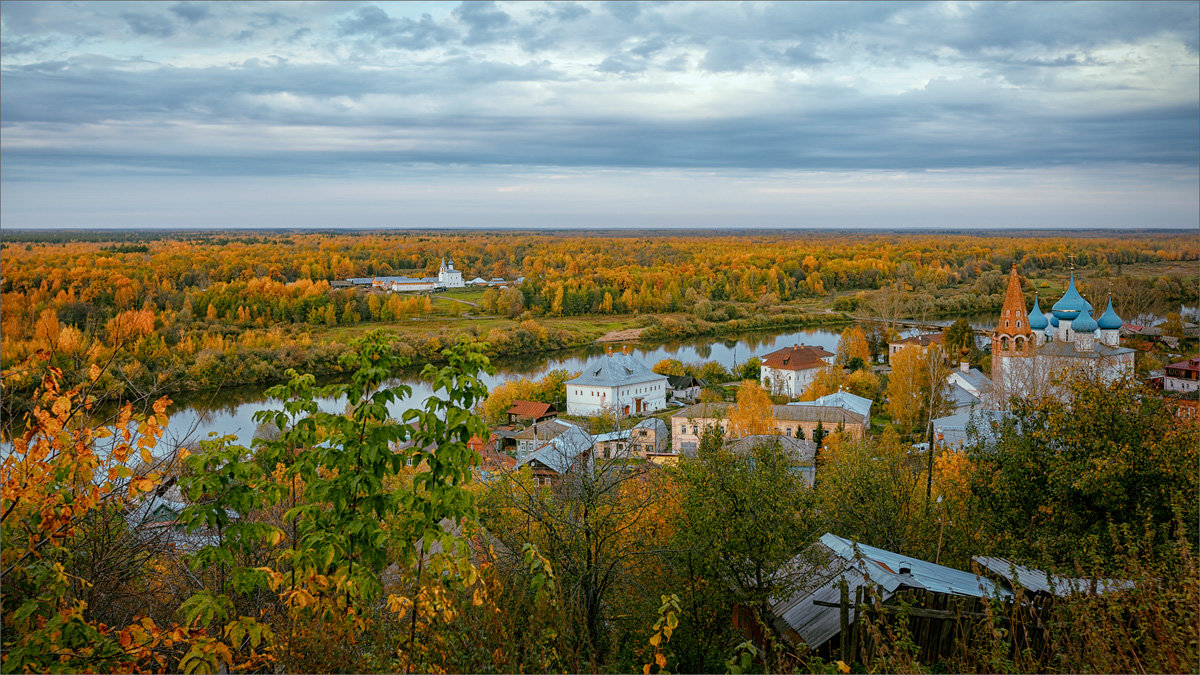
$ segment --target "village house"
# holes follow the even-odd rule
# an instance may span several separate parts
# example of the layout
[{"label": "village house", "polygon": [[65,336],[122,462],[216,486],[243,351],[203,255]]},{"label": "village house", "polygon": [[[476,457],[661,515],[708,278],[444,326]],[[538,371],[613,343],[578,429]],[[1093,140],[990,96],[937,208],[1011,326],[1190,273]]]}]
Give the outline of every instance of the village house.
[{"label": "village house", "polygon": [[[827,434],[838,432],[845,433],[850,439],[861,439],[869,430],[870,418],[841,407],[817,406],[773,405],[772,411],[776,433],[786,438],[796,438],[811,439],[818,426]],[[720,427],[727,435],[729,431],[728,415],[734,404],[725,402],[714,402],[697,404],[681,410],[671,417],[672,450],[676,453],[695,453],[705,429],[711,426]]]},{"label": "village house", "polygon": [[726,447],[729,451],[740,454],[750,454],[756,446],[762,443],[778,443],[781,450],[789,456],[790,460],[791,470],[800,474],[803,478],[807,487],[812,487],[815,481],[815,462],[817,447],[812,441],[791,437],[775,435],[751,435],[729,442]]},{"label": "village house", "polygon": [[614,354],[610,346],[607,354],[589,362],[578,376],[566,382],[567,404],[567,414],[590,417],[607,411],[620,415],[641,415],[665,408],[668,383],[666,376],[655,373],[627,353],[625,348]]},{"label": "village house", "polygon": [[557,413],[551,404],[517,399],[506,413],[511,425],[523,422],[532,424],[556,417]]},{"label": "village house", "polygon": [[844,390],[820,397],[812,401],[792,402],[786,405],[794,406],[838,407],[857,414],[869,420],[872,406],[874,402],[870,399],[853,394]]},{"label": "village house", "polygon": [[1200,358],[1192,358],[1177,362],[1166,366],[1163,382],[1163,388],[1168,391],[1187,392],[1196,392],[1200,383]]},{"label": "village house", "polygon": [[699,398],[701,389],[708,385],[704,380],[688,375],[674,376],[668,375],[668,393],[675,399],[695,402]]},{"label": "village house", "polygon": [[651,459],[656,455],[670,454],[670,441],[666,423],[656,418],[648,418],[628,429],[594,435],[595,451],[596,457],[605,459],[624,458]]},{"label": "village house", "polygon": [[802,344],[797,344],[792,347],[778,350],[762,357],[760,368],[760,384],[772,394],[794,398],[800,396],[821,370],[834,363],[835,355],[818,346],[806,346]]},{"label": "village house", "polygon": [[578,429],[575,424],[562,420],[553,419],[533,424],[512,434],[512,438],[515,444],[516,455],[519,460],[533,453],[547,443],[570,429]]},{"label": "village house", "polygon": [[912,346],[921,349],[923,354],[933,345],[943,346],[944,342],[944,336],[941,332],[916,335],[887,343],[889,348],[888,352],[889,364],[892,357],[902,349]]},{"label": "village house", "polygon": [[593,438],[580,427],[559,421],[551,421],[540,426],[565,425],[567,427],[549,440],[542,443],[533,450],[523,454],[519,454],[515,468],[519,470],[526,465],[530,467],[535,485],[542,486],[550,486],[556,484],[571,471],[592,471],[594,466],[592,449],[593,445]]}]

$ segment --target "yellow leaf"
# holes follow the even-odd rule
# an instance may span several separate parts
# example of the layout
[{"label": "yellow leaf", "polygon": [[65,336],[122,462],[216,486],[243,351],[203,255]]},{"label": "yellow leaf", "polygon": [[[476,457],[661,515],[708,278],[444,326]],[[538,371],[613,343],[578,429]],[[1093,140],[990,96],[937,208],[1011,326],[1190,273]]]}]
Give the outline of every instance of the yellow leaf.
[{"label": "yellow leaf", "polygon": [[839,659],[836,663],[837,667],[839,673],[850,673],[850,667],[844,662]]},{"label": "yellow leaf", "polygon": [[142,477],[137,477],[130,481],[130,495],[134,496],[139,492],[148,492],[154,488],[154,482],[148,478]]},{"label": "yellow leaf", "polygon": [[97,380],[101,374],[101,368],[96,364],[92,364],[89,368],[88,372],[88,376],[89,380],[93,382]]},{"label": "yellow leaf", "polygon": [[661,638],[662,637],[660,633],[655,633],[650,639],[649,641],[652,646],[657,647],[661,644]]},{"label": "yellow leaf", "polygon": [[270,540],[270,545],[275,546],[279,544],[284,538],[284,533],[280,530],[276,530],[271,533]]},{"label": "yellow leaf", "polygon": [[153,457],[149,451],[149,450],[145,448],[141,448],[140,453],[139,453],[142,460],[147,464],[153,464]]},{"label": "yellow leaf", "polygon": [[655,656],[655,660],[660,669],[666,667],[666,659],[665,655],[661,653],[657,653]]},{"label": "yellow leaf", "polygon": [[651,668],[652,664],[645,664],[643,668],[643,674],[645,675],[649,675]]}]

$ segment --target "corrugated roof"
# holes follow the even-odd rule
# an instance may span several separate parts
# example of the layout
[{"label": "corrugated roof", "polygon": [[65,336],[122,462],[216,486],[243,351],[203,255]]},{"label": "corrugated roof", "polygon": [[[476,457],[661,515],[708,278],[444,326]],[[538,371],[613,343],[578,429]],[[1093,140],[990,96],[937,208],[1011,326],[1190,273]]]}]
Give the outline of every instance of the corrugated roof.
[{"label": "corrugated roof", "polygon": [[815,368],[821,368],[830,365],[821,359],[834,356],[834,354],[818,346],[795,345],[795,346],[781,349],[762,357],[760,366],[783,370],[807,370]]},{"label": "corrugated roof", "polygon": [[515,400],[512,407],[507,412],[507,414],[534,419],[546,416],[551,410],[551,404],[524,400]]},{"label": "corrugated roof", "polygon": [[[836,425],[840,423],[846,425],[865,424],[868,417],[840,407],[810,405],[806,406],[784,405],[772,405],[772,413],[776,420],[785,421],[820,422],[827,425]],[[730,409],[734,404],[726,402],[697,403],[672,415],[672,419],[727,419]]]},{"label": "corrugated roof", "polygon": [[[976,409],[972,411],[959,413],[935,419],[931,422],[935,432],[944,436],[938,444],[947,446],[958,444],[965,444],[981,439],[990,443],[996,439],[999,426],[1009,413],[1000,411]],[[979,439],[968,437],[967,428],[971,422],[974,417],[975,430],[979,435]]]},{"label": "corrugated roof", "polygon": [[1093,579],[1066,577],[1033,568],[1025,567],[1005,558],[985,556],[973,556],[972,560],[990,572],[1003,578],[1012,589],[1018,585],[1031,592],[1052,594],[1061,597],[1084,593],[1104,594],[1133,587],[1133,581],[1104,578]]},{"label": "corrugated roof", "polygon": [[792,406],[822,406],[844,408],[865,418],[869,418],[871,408],[873,404],[872,400],[844,391],[839,391],[807,402],[795,402],[786,404]]},{"label": "corrugated roof", "polygon": [[[1013,595],[1006,589],[981,576],[861,544],[826,532],[817,543],[785,565],[784,569],[798,574],[804,582],[797,592],[772,604],[771,611],[777,617],[776,626],[791,628],[815,649],[836,635],[839,630],[839,608],[816,605],[814,601],[838,603],[840,594],[840,580],[845,580],[852,598],[859,586],[875,585],[878,589],[882,600],[887,600],[901,587],[922,588],[934,592],[960,596],[1009,598]],[[850,619],[854,620],[855,610],[852,606]],[[907,568],[908,573],[900,574],[901,568]]]},{"label": "corrugated roof", "polygon": [[791,455],[795,460],[803,462],[811,462],[815,459],[816,445],[810,441],[782,435],[773,434],[771,435],[751,435],[733,441],[726,445],[727,449],[736,452],[749,452],[757,445],[765,442],[769,443],[778,442],[783,450]]},{"label": "corrugated roof", "polygon": [[612,353],[589,362],[578,376],[568,381],[572,384],[599,386],[619,386],[661,381],[665,384],[667,377],[654,372],[630,355],[622,353]]},{"label": "corrugated roof", "polygon": [[573,465],[579,456],[593,447],[592,437],[580,428],[575,426],[570,426],[567,430],[558,435],[536,451],[518,462],[518,466],[536,461],[559,474],[565,474]]},{"label": "corrugated roof", "polygon": [[974,388],[981,393],[991,390],[993,386],[990,378],[977,368],[971,368],[967,371],[958,370],[949,374],[948,379],[955,378],[960,378],[967,384]]}]

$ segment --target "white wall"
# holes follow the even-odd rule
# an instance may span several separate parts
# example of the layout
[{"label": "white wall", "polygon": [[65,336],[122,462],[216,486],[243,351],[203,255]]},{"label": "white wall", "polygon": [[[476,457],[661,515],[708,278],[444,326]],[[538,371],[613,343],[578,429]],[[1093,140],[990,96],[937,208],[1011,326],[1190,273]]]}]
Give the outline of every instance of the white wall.
[{"label": "white wall", "polygon": [[797,371],[793,370],[776,369],[768,367],[760,367],[760,384],[772,394],[776,393],[794,398],[800,396],[813,380],[820,369],[817,368]]},{"label": "white wall", "polygon": [[606,387],[590,385],[577,385],[567,382],[567,414],[588,416],[598,414],[606,409],[621,412],[628,405],[631,415],[636,412],[636,399],[641,398],[643,405],[642,412],[651,412],[663,409],[666,404],[667,381],[665,377],[660,380],[617,387]]}]

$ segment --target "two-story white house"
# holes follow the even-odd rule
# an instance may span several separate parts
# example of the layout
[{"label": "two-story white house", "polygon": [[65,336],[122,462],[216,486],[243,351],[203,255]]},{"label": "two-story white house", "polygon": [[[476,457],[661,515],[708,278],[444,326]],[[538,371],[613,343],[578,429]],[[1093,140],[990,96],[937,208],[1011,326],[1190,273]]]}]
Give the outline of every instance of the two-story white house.
[{"label": "two-story white house", "polygon": [[833,363],[836,355],[818,346],[808,346],[798,344],[791,347],[778,350],[763,357],[760,368],[760,382],[765,389],[773,394],[787,396],[792,398],[800,396],[820,371]]},{"label": "two-story white house", "polygon": [[665,408],[668,383],[667,377],[653,372],[622,349],[620,353],[613,353],[610,346],[608,354],[589,362],[578,377],[566,382],[568,414],[585,416],[596,415],[606,410],[622,415],[640,415]]}]

